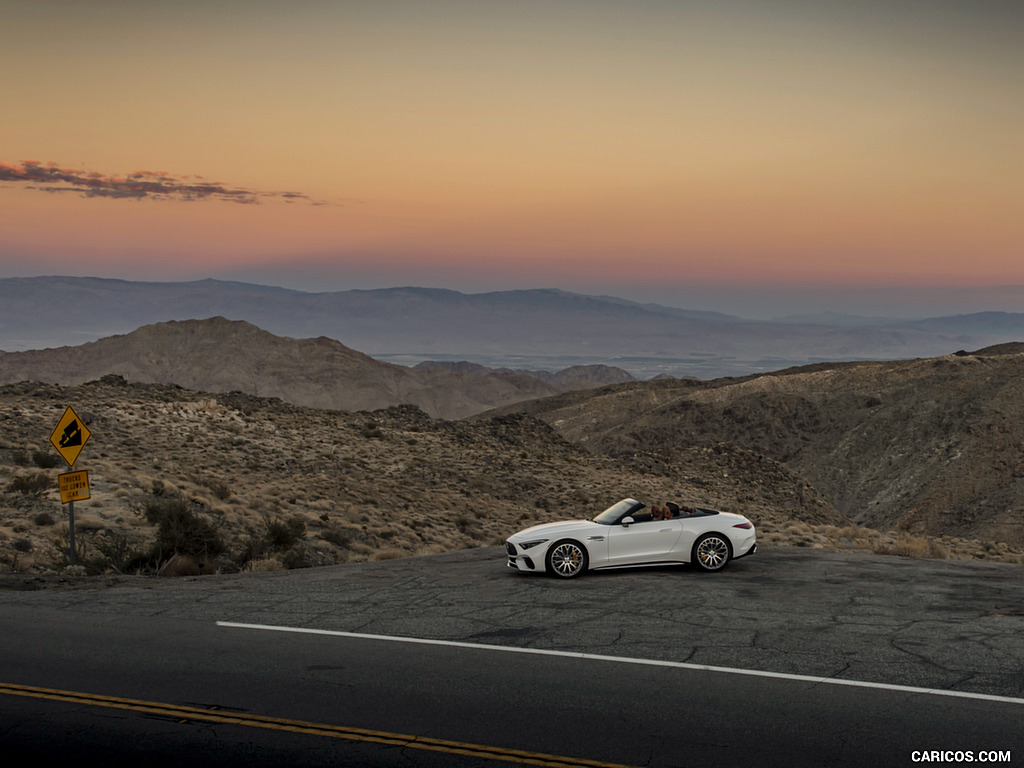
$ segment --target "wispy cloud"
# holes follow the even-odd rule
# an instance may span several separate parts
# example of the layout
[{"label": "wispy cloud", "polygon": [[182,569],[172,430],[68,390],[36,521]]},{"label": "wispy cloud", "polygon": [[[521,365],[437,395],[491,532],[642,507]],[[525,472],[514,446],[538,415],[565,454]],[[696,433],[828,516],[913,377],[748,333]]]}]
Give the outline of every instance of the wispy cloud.
[{"label": "wispy cloud", "polygon": [[244,204],[256,204],[265,199],[276,199],[289,203],[324,204],[298,192],[269,192],[228,186],[218,182],[210,182],[196,175],[178,176],[162,171],[139,170],[122,176],[111,176],[96,171],[66,168],[54,162],[43,163],[32,160],[24,160],[19,164],[0,161],[0,182],[24,183],[28,188],[53,193],[73,193],[88,197],[98,197],[132,199],[154,199],[188,201],[218,200]]}]

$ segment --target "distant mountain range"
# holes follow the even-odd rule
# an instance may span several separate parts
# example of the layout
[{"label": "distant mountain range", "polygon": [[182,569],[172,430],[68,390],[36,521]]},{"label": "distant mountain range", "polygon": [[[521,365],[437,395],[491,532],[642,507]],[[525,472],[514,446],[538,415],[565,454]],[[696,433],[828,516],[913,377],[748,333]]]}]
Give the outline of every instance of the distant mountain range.
[{"label": "distant mountain range", "polygon": [[131,382],[169,384],[211,393],[238,392],[261,397],[273,397],[301,406],[351,411],[372,410],[403,404],[414,404],[432,416],[454,420],[498,406],[577,389],[633,380],[627,372],[605,366],[578,366],[553,374],[546,372],[493,371],[474,365],[441,364],[414,368],[381,362],[325,337],[298,340],[276,336],[243,321],[230,321],[220,317],[203,320],[174,321],[145,326],[125,335],[118,335],[76,346],[0,354],[0,384],[27,380],[72,386],[112,375]]},{"label": "distant mountain range", "polygon": [[217,280],[165,283],[70,277],[0,278],[0,350],[17,351],[82,344],[164,321],[221,317],[249,322],[273,334],[295,338],[329,337],[380,360],[412,365],[425,361],[468,361],[489,367],[554,371],[580,364],[602,364],[625,369],[637,378],[652,378],[659,374],[705,378],[761,372],[821,361],[926,357],[1024,339],[1024,314],[989,312],[912,321],[825,316],[784,318],[772,322],[747,320],[730,315],[644,304],[608,296],[588,296],[550,289],[508,291],[474,294],[414,287],[317,293]]}]

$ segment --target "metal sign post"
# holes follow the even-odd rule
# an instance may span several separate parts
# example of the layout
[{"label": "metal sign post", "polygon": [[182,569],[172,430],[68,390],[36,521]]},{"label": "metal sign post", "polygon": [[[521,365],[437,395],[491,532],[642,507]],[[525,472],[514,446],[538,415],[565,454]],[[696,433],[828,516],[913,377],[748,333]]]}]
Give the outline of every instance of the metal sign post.
[{"label": "metal sign post", "polygon": [[69,527],[69,564],[73,566],[76,565],[75,532],[74,519],[74,503],[69,501],[68,505]]},{"label": "metal sign post", "polygon": [[[50,441],[72,469],[78,456],[91,434],[88,428],[69,405],[51,435]],[[62,503],[68,503],[69,527],[69,564],[76,565],[76,559],[74,521],[74,499],[89,499],[88,473],[83,471],[66,473],[58,477],[61,493]]]}]

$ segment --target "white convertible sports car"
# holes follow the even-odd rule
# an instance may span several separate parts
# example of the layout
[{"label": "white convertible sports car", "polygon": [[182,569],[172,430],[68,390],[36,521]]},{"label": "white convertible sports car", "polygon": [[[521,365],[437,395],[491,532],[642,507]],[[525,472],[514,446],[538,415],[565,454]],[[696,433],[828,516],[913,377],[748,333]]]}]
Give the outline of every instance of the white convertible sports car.
[{"label": "white convertible sports car", "polygon": [[730,561],[756,552],[756,534],[753,524],[742,515],[701,508],[682,507],[671,503],[664,507],[656,506],[647,511],[644,503],[631,498],[619,501],[592,519],[541,524],[516,533],[507,539],[508,566],[526,572],[545,572],[561,578],[577,577],[589,570],[683,563],[690,563],[704,571],[718,571]]}]

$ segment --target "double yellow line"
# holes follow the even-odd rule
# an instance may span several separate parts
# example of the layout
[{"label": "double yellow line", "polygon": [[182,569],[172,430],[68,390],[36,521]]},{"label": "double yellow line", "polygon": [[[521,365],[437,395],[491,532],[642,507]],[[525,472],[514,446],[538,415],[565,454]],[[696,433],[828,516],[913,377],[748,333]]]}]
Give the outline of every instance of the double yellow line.
[{"label": "double yellow line", "polygon": [[197,721],[244,726],[324,737],[374,743],[517,763],[558,768],[631,768],[620,764],[480,745],[446,740],[257,715],[227,712],[213,708],[201,708],[47,688],[0,683],[0,695],[10,695],[132,711],[169,718],[182,722]]}]

